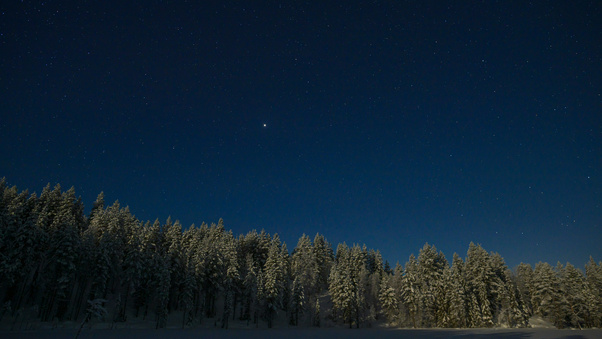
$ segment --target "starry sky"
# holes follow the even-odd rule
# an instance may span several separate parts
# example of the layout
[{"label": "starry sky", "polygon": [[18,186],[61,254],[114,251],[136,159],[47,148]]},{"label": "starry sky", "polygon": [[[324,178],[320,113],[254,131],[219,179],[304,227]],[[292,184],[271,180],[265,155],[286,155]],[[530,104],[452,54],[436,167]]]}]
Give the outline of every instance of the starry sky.
[{"label": "starry sky", "polygon": [[387,261],[404,263],[428,241],[450,257],[455,251],[465,256],[470,240],[502,255],[508,264],[567,261],[581,267],[591,256],[602,261],[602,4],[598,1],[345,1],[3,1],[0,5],[0,172],[12,186],[38,192],[48,183],[75,188],[89,209],[101,190],[109,204],[117,199],[141,220],[176,218],[185,226],[222,219],[236,235],[256,228],[279,234],[292,250],[301,234],[323,233],[330,242],[362,243],[380,250]]}]

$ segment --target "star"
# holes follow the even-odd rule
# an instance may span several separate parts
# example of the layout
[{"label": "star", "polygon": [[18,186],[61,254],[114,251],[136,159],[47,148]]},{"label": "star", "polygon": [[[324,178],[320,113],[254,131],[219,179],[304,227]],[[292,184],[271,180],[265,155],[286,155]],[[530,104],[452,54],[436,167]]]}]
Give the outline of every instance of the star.
[{"label": "star", "polygon": [[267,124],[265,123],[263,123],[263,127],[266,128],[267,126]]}]

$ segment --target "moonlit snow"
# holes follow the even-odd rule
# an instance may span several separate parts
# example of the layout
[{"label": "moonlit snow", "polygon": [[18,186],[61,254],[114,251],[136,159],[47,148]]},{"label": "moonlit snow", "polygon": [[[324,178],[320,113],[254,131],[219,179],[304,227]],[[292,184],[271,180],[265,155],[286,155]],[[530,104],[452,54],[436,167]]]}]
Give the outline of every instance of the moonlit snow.
[{"label": "moonlit snow", "polygon": [[[260,329],[172,329],[168,328],[159,330],[149,329],[111,329],[83,330],[79,338],[94,338],[98,339],[109,338],[147,339],[160,338],[204,338],[242,338],[246,339],[261,338],[285,338],[289,339],[304,338],[326,339],[341,338],[394,338],[398,339],[423,338],[490,338],[499,339],[503,338],[516,339],[522,338],[539,339],[559,339],[564,338],[569,339],[587,339],[602,338],[602,330],[577,330],[535,329],[362,329],[332,328],[328,329],[310,328],[294,329],[290,328]],[[46,330],[12,332],[0,331],[0,337],[7,339],[16,338],[20,339],[27,338],[74,338],[77,330],[71,329],[50,329]]]}]

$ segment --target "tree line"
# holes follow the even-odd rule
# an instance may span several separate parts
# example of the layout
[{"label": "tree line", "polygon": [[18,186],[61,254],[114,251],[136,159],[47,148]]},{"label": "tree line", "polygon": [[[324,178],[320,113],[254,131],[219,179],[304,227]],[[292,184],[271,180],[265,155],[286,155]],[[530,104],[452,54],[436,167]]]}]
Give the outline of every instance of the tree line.
[{"label": "tree line", "polygon": [[60,185],[45,187],[39,196],[10,186],[2,179],[0,185],[0,317],[16,326],[31,321],[56,322],[89,320],[91,313],[100,313],[113,324],[134,319],[152,320],[158,329],[177,318],[183,328],[208,321],[225,329],[232,320],[246,321],[249,326],[273,326],[275,319],[285,318],[290,325],[320,326],[325,320],[357,328],[382,321],[396,326],[420,328],[445,327],[459,328],[504,326],[526,327],[534,314],[546,319],[559,328],[601,327],[602,323],[602,262],[596,263],[591,257],[584,272],[570,264],[553,266],[540,262],[534,266],[522,263],[512,271],[498,253],[489,253],[479,245],[470,244],[465,259],[455,253],[451,264],[435,246],[425,244],[416,257],[412,254],[405,265],[390,266],[378,251],[357,245],[338,244],[336,251],[321,233],[312,238],[302,235],[292,253],[276,234],[253,230],[244,235],[235,236],[220,220],[217,224],[184,227],[176,220],[141,222],[117,201],[108,207],[101,192],[87,215],[73,188],[63,192]]}]

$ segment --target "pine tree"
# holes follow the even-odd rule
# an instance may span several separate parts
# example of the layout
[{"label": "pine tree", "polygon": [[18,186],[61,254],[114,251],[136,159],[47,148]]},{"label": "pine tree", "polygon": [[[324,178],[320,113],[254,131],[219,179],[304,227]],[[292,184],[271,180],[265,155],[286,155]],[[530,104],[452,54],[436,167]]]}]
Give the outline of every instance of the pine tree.
[{"label": "pine tree", "polygon": [[454,253],[451,271],[451,279],[449,279],[446,287],[448,296],[449,296],[450,307],[449,312],[450,314],[449,327],[462,328],[467,327],[467,316],[466,311],[467,307],[466,290],[466,282],[464,274],[465,269],[463,259],[456,253]]},{"label": "pine tree", "polygon": [[305,304],[305,300],[304,289],[300,280],[301,280],[298,276],[294,278],[292,287],[291,298],[291,319],[290,324],[296,326],[299,324],[299,316],[303,313]]},{"label": "pine tree", "polygon": [[490,293],[492,289],[492,285],[495,275],[490,264],[490,255],[479,245],[475,245],[471,242],[468,249],[465,270],[465,275],[467,283],[467,292],[470,296],[469,309],[468,313],[469,317],[469,325],[472,327],[489,327],[493,325],[492,300]]},{"label": "pine tree", "polygon": [[344,323],[349,323],[350,329],[354,322],[359,329],[365,300],[364,290],[361,282],[362,270],[365,270],[365,259],[361,249],[357,245],[350,249],[343,243],[338,246],[336,255],[337,259],[335,264],[331,270],[329,282],[329,290],[333,304],[333,316],[342,318]]},{"label": "pine tree", "polygon": [[356,328],[360,328],[360,324],[364,320],[365,316],[364,312],[366,308],[366,281],[370,275],[366,267],[366,258],[365,251],[362,251],[358,245],[355,245],[351,250],[351,254],[349,266],[349,270],[351,277],[351,281],[353,290],[352,307],[352,311],[356,325]]},{"label": "pine tree", "polygon": [[240,279],[238,262],[237,258],[235,240],[231,231],[224,233],[221,246],[223,255],[223,260],[225,267],[225,273],[222,284],[225,297],[223,317],[222,318],[222,327],[227,328],[230,314],[234,313],[235,307],[233,304],[233,297],[236,292],[235,290],[238,280]]},{"label": "pine tree", "polygon": [[158,221],[156,221],[150,226],[150,222],[146,222],[144,226],[140,231],[141,247],[140,245],[141,265],[140,278],[133,294],[136,312],[135,314],[136,318],[140,315],[140,311],[144,306],[143,319],[145,319],[153,296],[154,281],[155,271],[154,267],[155,263],[155,258],[158,239],[158,234],[160,231],[160,225]]},{"label": "pine tree", "polygon": [[[343,282],[342,267],[337,263],[342,261],[338,261],[332,268],[330,272],[329,280],[329,289],[328,289],[331,299],[333,305],[332,310],[332,318],[336,319],[340,317],[343,310],[348,302],[346,297],[347,295],[345,292]],[[337,252],[342,251],[341,244],[338,245]]]},{"label": "pine tree", "polygon": [[399,313],[399,305],[400,303],[397,291],[392,287],[390,281],[393,276],[389,274],[385,274],[381,279],[381,282],[379,292],[379,298],[380,304],[387,319],[391,323],[396,322],[396,318]]},{"label": "pine tree", "polygon": [[505,283],[503,293],[501,297],[501,307],[499,321],[500,325],[504,320],[508,327],[526,327],[528,323],[529,312],[523,301],[515,280],[510,270],[507,269],[504,273],[505,275]]},{"label": "pine tree", "polygon": [[409,315],[412,327],[416,328],[421,324],[422,302],[421,303],[422,298],[420,286],[420,276],[418,262],[413,254],[409,257],[409,261],[406,263],[402,283],[401,295]]},{"label": "pine tree", "polygon": [[318,278],[319,274],[318,263],[316,259],[316,254],[313,249],[310,238],[303,233],[293,253],[291,263],[291,271],[293,282],[293,288],[292,293],[293,299],[291,300],[295,315],[295,319],[294,323],[298,324],[298,316],[305,311],[305,303],[297,299],[302,295],[304,300],[314,299],[318,291]]},{"label": "pine tree", "polygon": [[105,208],[104,192],[101,191],[98,195],[95,201],[92,206],[88,219],[90,219],[94,218],[96,214],[102,212]]},{"label": "pine tree", "polygon": [[602,327],[602,262],[597,264],[591,256],[589,262],[585,265],[586,277],[586,290],[587,302],[589,313],[586,319],[587,327],[595,327],[599,328]]},{"label": "pine tree", "polygon": [[168,311],[169,295],[169,291],[171,283],[170,279],[169,264],[166,259],[157,254],[155,257],[155,268],[153,280],[157,284],[155,285],[156,305],[156,328],[164,328],[167,324]]},{"label": "pine tree", "polygon": [[565,293],[568,310],[568,316],[571,327],[582,329],[586,324],[585,323],[589,315],[587,289],[584,274],[569,263],[566,264],[562,277],[562,289]]},{"label": "pine tree", "polygon": [[268,323],[268,327],[271,328],[273,324],[273,320],[278,308],[281,306],[281,298],[285,285],[285,269],[282,260],[280,239],[275,235],[269,250],[265,266],[263,294],[265,299],[265,307],[266,305],[265,315]]},{"label": "pine tree", "polygon": [[533,315],[534,311],[532,303],[532,295],[534,290],[533,285],[533,269],[530,264],[520,263],[516,269],[517,287],[520,294],[520,298],[524,301],[525,308],[527,312],[527,317]]},{"label": "pine tree", "polygon": [[255,262],[251,253],[247,253],[246,260],[244,268],[244,278],[243,282],[244,290],[242,298],[243,298],[243,310],[241,314],[241,320],[250,320],[252,314],[259,311],[255,306],[257,302],[258,280],[258,275],[260,269]]},{"label": "pine tree", "polygon": [[366,263],[364,268],[364,272],[362,272],[362,282],[365,302],[364,309],[367,313],[364,320],[372,321],[377,320],[382,311],[379,299],[380,299],[380,289],[382,281],[382,278],[385,274],[382,256],[378,250],[371,249],[368,251],[362,250],[366,258]]},{"label": "pine tree", "polygon": [[194,316],[194,305],[195,279],[193,257],[191,256],[187,256],[187,261],[185,266],[184,275],[184,279],[182,283],[182,289],[181,306],[183,313],[183,319],[182,328],[188,326],[192,323]]},{"label": "pine tree", "polygon": [[118,321],[127,321],[127,313],[128,302],[132,293],[140,284],[142,278],[143,264],[144,266],[142,251],[142,230],[138,221],[129,212],[129,208],[120,211],[124,219],[124,227],[127,240],[125,247],[122,265],[123,278],[120,293],[121,307],[115,318]]},{"label": "pine tree", "polygon": [[[35,212],[37,201],[37,196],[33,194],[24,201],[28,191],[24,191],[14,200],[6,201],[6,223],[0,221],[0,227],[5,226],[0,232],[0,252],[5,255],[0,257],[0,276],[6,277],[4,282],[8,288],[6,297],[14,311],[20,310],[29,297],[29,293],[33,288],[34,278],[40,267],[38,263],[42,261],[41,239],[43,235],[36,225],[37,216]],[[9,228],[9,219],[16,224],[17,228]],[[0,282],[0,292],[2,289],[3,282]],[[0,201],[4,193],[0,191]],[[2,207],[0,207],[0,215],[2,212]]]},{"label": "pine tree", "polygon": [[79,231],[81,226],[77,223],[84,218],[74,214],[81,210],[75,206],[76,203],[75,192],[73,188],[64,193],[60,193],[60,186],[55,187],[56,198],[51,220],[48,226],[49,242],[48,242],[47,254],[52,260],[48,267],[49,284],[47,286],[43,306],[41,310],[41,319],[47,322],[55,317],[62,320],[68,309],[75,276],[76,265],[79,253],[80,238]]},{"label": "pine tree", "polygon": [[320,327],[321,322],[320,307],[319,299],[316,299],[316,301],[313,314],[313,326],[318,327]]},{"label": "pine tree", "polygon": [[553,310],[551,318],[556,327],[560,329],[565,328],[570,325],[569,317],[570,317],[569,301],[568,298],[564,283],[564,278],[566,274],[565,267],[559,262],[557,262],[557,266],[554,268],[556,275],[556,282],[553,286],[556,296],[553,302]]},{"label": "pine tree", "polygon": [[556,326],[563,327],[563,323],[562,316],[560,311],[562,306],[559,281],[556,273],[552,267],[547,263],[540,262],[535,266],[533,278],[533,285],[532,302],[534,313],[548,319],[552,320]]},{"label": "pine tree", "polygon": [[173,225],[169,219],[164,228],[165,237],[164,238],[167,261],[170,274],[170,280],[169,303],[168,308],[170,311],[176,308],[181,302],[183,287],[185,266],[184,251],[182,244],[183,238],[182,227],[179,221],[177,219]]},{"label": "pine tree", "polygon": [[[63,192],[60,185],[45,187],[39,197],[6,185],[2,178],[0,187],[0,316],[12,316],[14,324],[36,316],[42,321],[86,320],[86,300],[94,300],[94,308],[112,316],[113,321],[126,321],[131,308],[146,317],[149,308],[155,311],[156,327],[164,327],[172,311],[182,311],[182,327],[189,326],[198,315],[216,317],[220,310],[222,327],[228,327],[229,318],[235,319],[240,306],[240,319],[257,321],[260,315],[272,326],[277,312],[284,311],[295,326],[305,314],[315,327],[320,325],[320,291],[327,286],[333,306],[331,318],[357,327],[384,314],[390,323],[429,327],[482,327],[496,325],[523,327],[532,313],[550,320],[558,327],[584,328],[602,326],[602,264],[590,259],[583,272],[570,264],[553,267],[546,263],[538,263],[534,270],[527,264],[520,264],[513,275],[499,254],[486,252],[480,245],[470,244],[465,263],[456,253],[450,268],[443,254],[426,243],[418,257],[411,256],[404,269],[398,263],[393,273],[378,251],[355,245],[351,248],[343,243],[337,247],[336,259],[331,246],[319,233],[312,244],[308,236],[302,235],[291,257],[277,235],[253,231],[235,238],[231,231],[226,231],[221,218],[218,224],[194,226],[183,232],[180,223],[171,221],[140,224],[127,207],[122,208],[117,201],[106,208],[102,192],[97,198],[87,219],[83,214],[84,208],[73,188]],[[223,301],[223,309],[215,309]]]},{"label": "pine tree", "polygon": [[445,312],[438,310],[444,307],[443,282],[443,275],[448,263],[442,252],[438,253],[435,247],[431,246],[427,243],[420,251],[418,258],[419,287],[421,296],[422,324],[423,327],[431,327],[439,325],[438,316]]},{"label": "pine tree", "polygon": [[320,292],[328,287],[328,281],[330,273],[330,270],[333,264],[333,260],[332,249],[331,245],[327,242],[323,235],[317,233],[314,238],[313,245],[312,249],[314,253],[314,257],[316,261],[317,276],[316,289],[316,293]]}]

